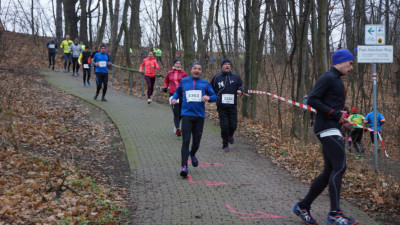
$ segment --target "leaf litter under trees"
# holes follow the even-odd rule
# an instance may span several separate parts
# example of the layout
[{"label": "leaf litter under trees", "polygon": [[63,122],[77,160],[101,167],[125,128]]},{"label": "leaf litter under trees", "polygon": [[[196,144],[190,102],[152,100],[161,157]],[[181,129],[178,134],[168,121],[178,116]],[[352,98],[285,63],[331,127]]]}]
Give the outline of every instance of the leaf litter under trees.
[{"label": "leaf litter under trees", "polygon": [[[306,144],[288,136],[278,129],[260,121],[256,122],[243,118],[239,118],[239,133],[253,140],[260,155],[266,155],[279,166],[288,170],[296,177],[301,178],[303,182],[310,183],[323,170],[323,163],[319,148],[318,141],[311,141]],[[344,177],[342,196],[368,213],[383,224],[396,224],[400,219],[400,193],[399,180],[391,176],[387,176],[383,173],[377,178],[372,169],[373,162],[366,160],[356,160],[352,155],[348,155],[348,167]],[[38,145],[30,151],[37,154],[46,149],[46,153],[56,159],[60,157],[73,158],[80,154],[71,153],[71,149],[63,151],[51,151],[58,143],[59,128],[65,132],[79,130],[88,137],[103,129],[101,125],[82,122],[80,112],[91,118],[86,110],[81,110],[73,106],[76,99],[64,95],[65,102],[53,106],[58,108],[53,112],[49,109],[38,114],[44,118],[35,117],[27,126],[31,136],[22,135],[17,138],[30,140],[26,137],[34,138],[36,142],[44,144],[45,148],[39,148],[43,145]],[[28,56],[25,60],[30,67],[42,68],[47,66],[46,52],[38,46],[33,46],[38,52],[34,58]],[[39,122],[51,117],[61,116],[56,113],[63,110],[64,105],[68,105],[62,115],[64,119],[62,128],[54,124],[50,125]],[[210,119],[218,119],[215,104],[206,104],[206,116]],[[68,179],[74,180],[74,176],[79,176],[77,183],[85,183],[90,185],[94,178],[83,175],[69,175]],[[67,136],[62,144],[69,144],[81,141],[85,135]],[[19,60],[15,57],[9,57],[8,69],[15,71],[19,64]],[[21,44],[18,50],[12,49],[12,55],[16,55],[21,51],[29,51],[30,45]],[[8,126],[2,127],[1,131],[12,131],[16,128],[25,127],[17,122],[14,126]],[[22,93],[36,93],[40,91],[27,85],[20,87],[26,91]],[[52,133],[53,137],[45,136],[41,137],[35,129],[40,129]],[[60,187],[64,174],[57,175],[53,186]],[[61,196],[66,195],[77,198],[75,194],[66,188],[62,188],[63,192]],[[15,75],[5,78],[2,72],[0,79],[1,84],[7,80],[11,80]],[[140,96],[140,87],[138,84],[134,89],[132,94]],[[6,109],[0,108],[1,118],[11,112]],[[129,92],[128,83],[125,79],[122,91]],[[65,171],[75,171],[74,167],[66,164]],[[26,40],[18,43],[27,43],[28,35],[16,35]],[[166,102],[168,98],[161,93],[159,101]],[[46,86],[38,75],[35,82]],[[96,161],[97,165],[101,165],[103,159],[87,159]],[[9,90],[17,90],[20,84],[13,87],[5,86]],[[2,101],[6,99],[6,104],[13,102],[6,96]],[[285,113],[281,116],[287,119],[291,116]],[[98,216],[97,212],[92,212],[93,218]],[[61,63],[59,59],[57,67],[61,69]],[[55,193],[46,193],[54,198]],[[29,71],[17,72],[21,75]],[[55,161],[56,166],[63,163]],[[115,198],[120,200],[124,194]],[[47,170],[45,174],[49,174],[52,170]],[[37,198],[46,197],[38,194]],[[109,136],[120,136],[115,133]],[[42,101],[47,102],[52,100],[48,99]],[[114,87],[119,88],[119,83]],[[73,189],[79,193],[79,189]],[[15,153],[23,156],[25,154]],[[120,148],[123,148],[122,142]],[[4,69],[4,62],[2,68]]]},{"label": "leaf litter under trees", "polygon": [[[0,217],[0,223],[11,224],[43,223],[50,224],[73,224],[93,222],[115,224],[120,224],[127,221],[130,212],[128,208],[129,196],[128,192],[130,171],[122,141],[115,125],[96,108],[85,105],[82,101],[56,89],[44,81],[44,77],[39,75],[37,68],[44,65],[41,56],[24,55],[20,54],[19,58],[5,56],[1,62],[0,81]],[[19,48],[23,53],[26,45]]]}]

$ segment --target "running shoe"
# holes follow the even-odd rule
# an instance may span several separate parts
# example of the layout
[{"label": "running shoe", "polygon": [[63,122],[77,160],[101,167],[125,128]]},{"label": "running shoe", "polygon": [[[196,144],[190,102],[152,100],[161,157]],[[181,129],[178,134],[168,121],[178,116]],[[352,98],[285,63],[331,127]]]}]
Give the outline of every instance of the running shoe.
[{"label": "running shoe", "polygon": [[229,142],[230,144],[234,144],[234,137],[232,136],[229,137]]},{"label": "running shoe", "polygon": [[224,152],[229,152],[230,151],[229,147],[223,147],[222,150]]},{"label": "running shoe", "polygon": [[89,81],[87,82],[88,86],[92,86],[91,85]]},{"label": "running shoe", "polygon": [[181,177],[186,178],[188,174],[188,171],[187,166],[183,166],[181,170],[180,175]]},{"label": "running shoe", "polygon": [[176,135],[179,137],[180,137],[182,132],[181,129],[178,128],[176,131]]},{"label": "running shoe", "polygon": [[86,87],[86,84],[84,83],[81,85],[84,87]]},{"label": "running shoe", "polygon": [[95,100],[97,100],[98,95],[96,95],[92,98]]},{"label": "running shoe", "polygon": [[358,224],[359,221],[348,218],[345,216],[344,215],[342,211],[337,211],[339,212],[330,212],[327,216],[327,224],[332,225],[353,225]]},{"label": "running shoe", "polygon": [[153,101],[151,99],[148,99],[147,103],[149,104]]},{"label": "running shoe", "polygon": [[299,202],[298,201],[292,209],[293,212],[299,217],[300,217],[305,224],[318,224],[318,221],[313,218],[312,217],[310,213],[310,208],[306,209],[304,209],[299,206]]},{"label": "running shoe", "polygon": [[102,97],[101,101],[107,102],[106,98],[104,97]]},{"label": "running shoe", "polygon": [[197,156],[191,156],[191,160],[193,167],[197,167],[199,163],[197,158],[195,157]]}]

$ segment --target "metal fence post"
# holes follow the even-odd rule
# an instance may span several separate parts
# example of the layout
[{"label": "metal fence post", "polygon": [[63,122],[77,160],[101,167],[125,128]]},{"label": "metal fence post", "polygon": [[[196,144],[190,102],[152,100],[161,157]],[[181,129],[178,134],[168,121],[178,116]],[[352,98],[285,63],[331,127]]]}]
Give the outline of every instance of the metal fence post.
[{"label": "metal fence post", "polygon": [[122,70],[120,67],[120,87],[122,90],[122,75],[123,77],[122,73]]},{"label": "metal fence post", "polygon": [[141,77],[141,86],[142,98],[144,95],[144,74],[142,74]]},{"label": "metal fence post", "polygon": [[111,68],[112,72],[111,85],[112,86],[113,86],[114,74],[114,68],[113,64]]},{"label": "metal fence post", "polygon": [[132,93],[132,87],[133,85],[132,84],[133,80],[132,75],[132,71],[130,71],[129,74],[130,88],[130,93]]},{"label": "metal fence post", "polygon": [[158,78],[156,75],[155,79],[156,77],[156,101],[158,101],[159,89],[159,84],[158,86],[159,81],[158,83]]}]

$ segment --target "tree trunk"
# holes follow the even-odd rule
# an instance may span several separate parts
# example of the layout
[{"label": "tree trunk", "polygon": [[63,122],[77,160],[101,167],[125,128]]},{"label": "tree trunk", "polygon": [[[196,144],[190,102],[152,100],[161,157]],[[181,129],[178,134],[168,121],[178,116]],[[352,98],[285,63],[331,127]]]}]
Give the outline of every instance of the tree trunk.
[{"label": "tree trunk", "polygon": [[80,24],[80,39],[86,46],[88,43],[88,36],[87,32],[88,28],[87,23],[87,0],[80,0],[81,11]]},{"label": "tree trunk", "polygon": [[172,28],[172,23],[171,25],[172,19],[172,1],[168,0],[163,0],[162,5],[162,15],[158,22],[159,22],[160,26],[160,49],[161,49],[166,52],[170,53],[171,51],[171,45],[172,41],[171,39],[172,35],[171,33],[173,32],[171,28]]},{"label": "tree trunk", "polygon": [[[302,13],[300,18],[298,42],[299,49],[298,52],[297,68],[296,89],[296,93],[295,100],[302,102],[304,94],[305,87],[304,85],[306,77],[306,64],[308,63],[307,58],[307,46],[308,48],[307,40],[309,21],[311,10],[311,0],[306,0],[304,4],[304,11],[299,11]],[[301,109],[295,106],[293,117],[291,134],[296,137],[300,138],[303,137],[302,132],[302,125],[297,121],[302,121],[301,115],[303,114]],[[302,5],[299,6],[302,8]]]},{"label": "tree trunk", "polygon": [[[204,36],[202,35],[198,36],[199,40],[198,41],[198,50],[199,58],[200,62],[204,64],[207,63],[207,56],[206,52],[208,47],[208,42],[210,35],[212,27],[214,16],[214,12],[215,0],[211,0],[209,8],[207,23]],[[197,26],[198,28],[201,25],[197,24]],[[199,28],[198,29],[197,27],[198,33],[199,33]],[[200,16],[202,14],[201,12]],[[201,36],[201,41],[200,39]]]},{"label": "tree trunk", "polygon": [[57,0],[56,3],[56,31],[57,43],[60,44],[63,38],[63,32],[62,28],[63,24],[62,15],[62,0]]},{"label": "tree trunk", "polygon": [[73,40],[77,38],[79,38],[78,33],[78,26],[77,28],[78,20],[79,20],[75,9],[75,6],[78,0],[63,0],[64,9],[65,29],[65,35],[70,35],[71,39]]},{"label": "tree trunk", "polygon": [[287,0],[280,0],[276,2],[276,7],[272,0],[271,5],[271,11],[273,15],[273,21],[272,25],[274,33],[273,37],[273,46],[276,64],[280,65],[284,65],[286,62],[286,51],[287,53],[286,46],[286,26],[286,16],[287,4]]},{"label": "tree trunk", "polygon": [[321,74],[327,71],[329,63],[328,62],[328,44],[329,44],[327,35],[328,11],[329,6],[327,2],[328,1],[318,1],[318,45],[319,55],[318,59],[319,69],[319,74]]},{"label": "tree trunk", "polygon": [[[127,0],[124,4],[122,19],[121,26],[118,34],[115,40],[114,39],[114,44],[111,50],[111,58],[115,61],[113,62],[118,62],[118,58],[117,51],[124,31],[127,30],[127,16],[129,5],[129,1]],[[129,48],[128,51],[129,53]]]},{"label": "tree trunk", "polygon": [[103,8],[102,16],[100,28],[99,27],[96,43],[96,47],[100,45],[100,43],[102,43],[104,36],[105,29],[107,17],[107,0],[102,0],[102,4]]},{"label": "tree trunk", "polygon": [[[245,85],[245,93],[250,89],[257,89],[259,72],[262,64],[262,59],[266,28],[267,23],[263,23],[261,34],[260,33],[260,16],[261,0],[246,0],[245,28],[245,50],[246,52],[244,69],[245,79],[244,77]],[[257,95],[251,95],[251,98],[245,97],[243,100],[242,109],[241,109],[243,117],[247,117],[255,119],[256,113]],[[267,18],[267,13],[264,13],[264,22]]]},{"label": "tree trunk", "polygon": [[140,45],[141,47],[141,40],[142,34],[140,24],[139,11],[140,13],[140,0],[131,0],[131,11],[130,24],[130,28],[129,28],[131,40],[130,42],[130,46],[133,48],[139,48]]},{"label": "tree trunk", "polygon": [[31,0],[31,29],[32,35],[35,35],[35,30],[34,15],[34,0]]},{"label": "tree trunk", "polygon": [[194,61],[194,39],[193,41],[194,33],[194,21],[193,14],[194,16],[193,4],[193,0],[186,0],[184,1],[180,1],[180,5],[179,9],[178,16],[179,27],[182,38],[183,45],[184,51],[184,68],[186,71],[190,71],[190,67],[191,65]]},{"label": "tree trunk", "polygon": [[239,45],[238,35],[239,19],[239,0],[234,0],[234,41],[233,39],[234,45],[234,51],[236,56],[238,55]]},{"label": "tree trunk", "polygon": [[110,15],[111,23],[111,32],[110,45],[111,55],[115,62],[115,58],[119,43],[117,43],[118,27],[119,20],[120,0],[115,0],[114,10],[112,7],[112,0],[108,0],[109,2]]},{"label": "tree trunk", "polygon": [[226,58],[226,54],[224,46],[224,42],[222,36],[222,31],[218,21],[219,13],[220,0],[217,0],[216,7],[216,13],[215,17],[216,17],[215,21],[215,25],[217,26],[218,31],[218,35],[220,43],[220,45],[222,53],[222,58]]}]

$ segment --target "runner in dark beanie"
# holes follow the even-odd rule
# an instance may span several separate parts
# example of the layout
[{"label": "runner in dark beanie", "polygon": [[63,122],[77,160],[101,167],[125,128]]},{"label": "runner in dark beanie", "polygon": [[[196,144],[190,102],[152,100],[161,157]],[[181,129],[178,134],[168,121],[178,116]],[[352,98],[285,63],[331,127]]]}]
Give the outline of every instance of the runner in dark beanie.
[{"label": "runner in dark beanie", "polygon": [[331,69],[319,77],[314,86],[308,100],[308,104],[317,110],[314,132],[322,144],[322,153],[324,160],[324,170],[313,182],[307,194],[303,200],[296,203],[292,210],[299,217],[307,224],[316,224],[319,222],[313,218],[310,213],[311,205],[316,198],[322,193],[325,188],[329,185],[329,192],[331,209],[327,216],[326,224],[345,225],[352,225],[359,222],[346,217],[340,209],[339,200],[342,181],[342,177],[346,169],[346,159],[345,148],[341,133],[341,126],[350,127],[351,123],[343,114],[342,110],[345,104],[346,92],[341,76],[347,75],[353,68],[353,55],[347,49],[340,49],[332,55],[333,65]]}]

